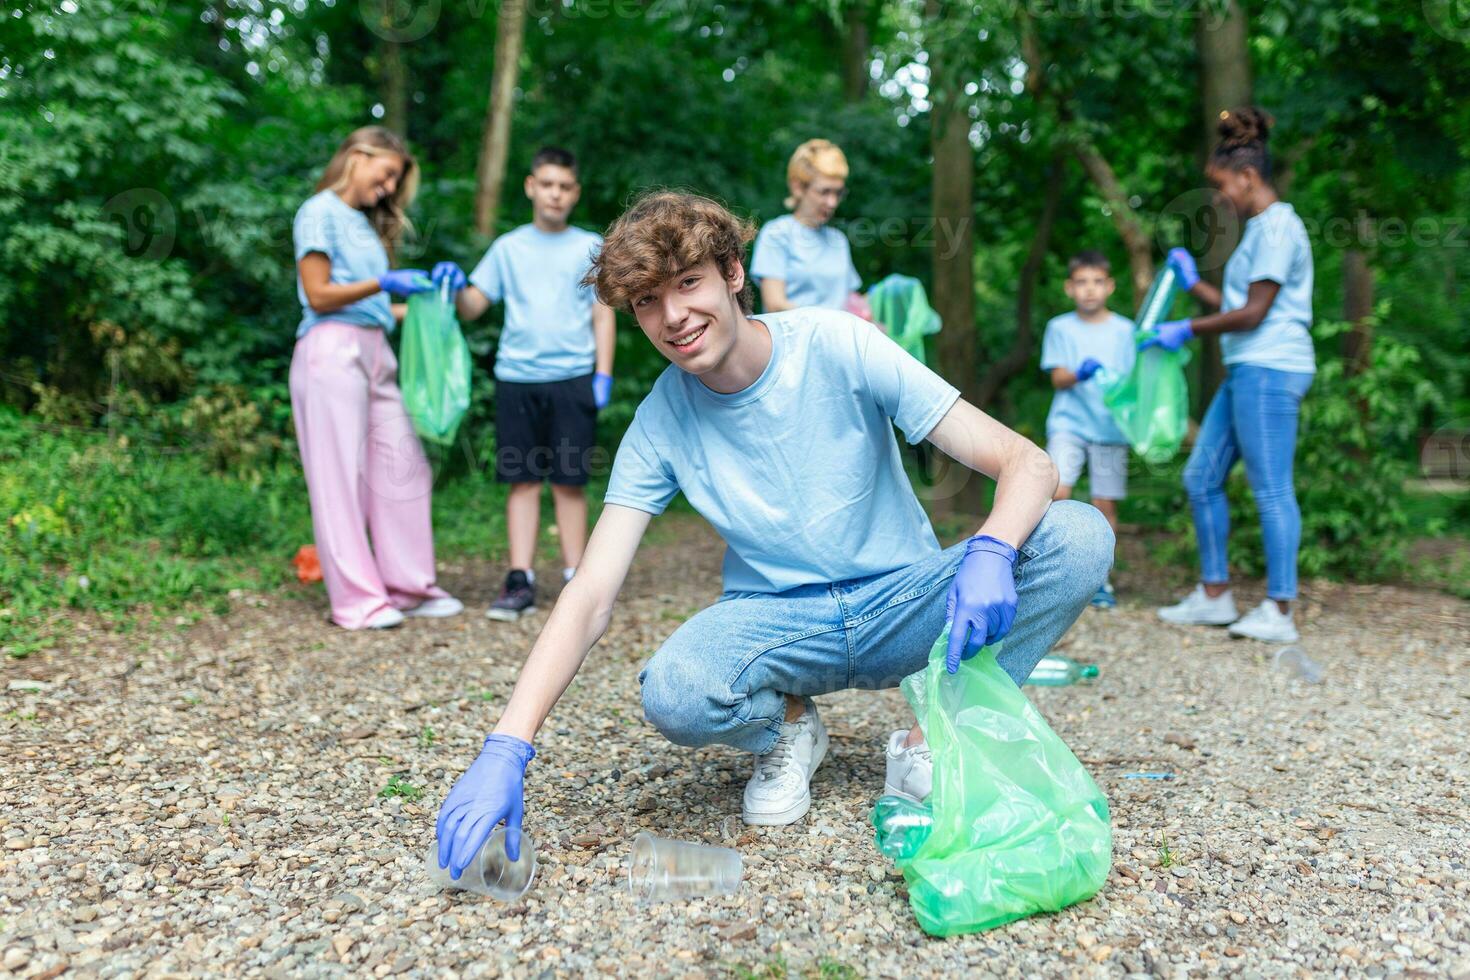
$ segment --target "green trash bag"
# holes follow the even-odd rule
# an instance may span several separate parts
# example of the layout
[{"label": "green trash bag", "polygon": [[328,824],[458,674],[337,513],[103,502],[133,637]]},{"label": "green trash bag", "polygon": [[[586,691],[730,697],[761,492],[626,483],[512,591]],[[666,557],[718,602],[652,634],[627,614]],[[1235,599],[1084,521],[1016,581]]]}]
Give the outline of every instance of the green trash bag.
[{"label": "green trash bag", "polygon": [[942,325],[939,316],[930,306],[922,283],[915,278],[898,274],[891,274],[869,289],[867,296],[873,320],[884,325],[891,339],[922,364],[926,362],[924,338],[938,332]]},{"label": "green trash bag", "polygon": [[937,640],[926,669],[903,680],[903,690],[920,721],[933,755],[933,789],[924,804],[895,796],[881,797],[872,815],[880,851],[894,859],[908,883],[910,904],[920,926],[932,936],[949,936],[992,928],[1038,912],[1052,912],[1092,897],[1105,882],[1111,866],[1112,837],[1107,801],[1087,771],[995,660],[995,645],[962,663],[954,676],[945,669],[947,634]]},{"label": "green trash bag", "polygon": [[413,294],[409,298],[400,349],[399,383],[405,407],[421,439],[443,445],[451,444],[470,403],[471,362],[469,349],[458,324],[453,298],[446,279],[440,289]]},{"label": "green trash bag", "polygon": [[[1098,375],[1105,405],[1135,452],[1152,464],[1165,463],[1177,453],[1188,429],[1188,389],[1183,367],[1191,360],[1187,348],[1172,353],[1157,346],[1139,352],[1129,373],[1120,375],[1104,371]],[[1168,315],[1178,292],[1173,270],[1166,266],[1156,277],[1144,301],[1135,330],[1135,343],[1152,336],[1161,320]]]}]

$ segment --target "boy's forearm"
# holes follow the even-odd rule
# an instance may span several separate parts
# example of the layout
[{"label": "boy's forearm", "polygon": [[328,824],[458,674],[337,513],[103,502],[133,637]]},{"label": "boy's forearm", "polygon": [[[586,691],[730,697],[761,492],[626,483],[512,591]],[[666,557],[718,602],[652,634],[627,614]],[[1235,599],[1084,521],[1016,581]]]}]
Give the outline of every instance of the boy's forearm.
[{"label": "boy's forearm", "polygon": [[1031,534],[1046,512],[1055,493],[1059,482],[1058,471],[1047,453],[1029,441],[1020,438],[1010,450],[999,474],[991,512],[976,533],[988,535],[1018,548]]},{"label": "boy's forearm", "polygon": [[607,629],[612,604],[600,602],[591,587],[574,578],[563,591],[521,671],[504,712],[493,730],[498,734],[509,734],[532,743],[541,726],[580,668],[588,652]]},{"label": "boy's forearm", "polygon": [[608,306],[599,303],[594,306],[592,316],[595,346],[595,372],[611,376],[613,370],[616,339],[615,330],[615,312]]}]

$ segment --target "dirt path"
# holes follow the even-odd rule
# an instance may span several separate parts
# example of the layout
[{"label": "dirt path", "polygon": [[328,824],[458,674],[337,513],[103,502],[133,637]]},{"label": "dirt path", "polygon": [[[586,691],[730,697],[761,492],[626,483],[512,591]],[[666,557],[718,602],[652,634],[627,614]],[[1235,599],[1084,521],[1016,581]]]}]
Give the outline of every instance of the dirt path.
[{"label": "dirt path", "polygon": [[[642,721],[635,669],[678,623],[717,594],[719,553],[712,535],[696,518],[668,517],[638,560],[611,630],[544,730],[529,776],[527,824],[543,863],[530,899],[518,907],[430,893],[421,869],[439,800],[479,747],[545,614],[513,627],[485,621],[493,571],[484,565],[446,565],[443,582],[469,603],[471,616],[358,635],[328,627],[321,595],[304,589],[241,599],[233,613],[186,628],[111,635],[79,629],[69,650],[0,665],[0,945],[4,965],[22,975],[87,974],[451,975],[720,974],[788,967],[793,975],[1048,975],[1422,973],[1470,978],[1470,755],[1470,604],[1429,592],[1314,584],[1305,607],[1304,647],[1329,673],[1320,687],[1273,675],[1263,646],[1158,624],[1151,607],[1183,582],[1158,582],[1137,559],[1120,579],[1120,609],[1088,613],[1063,642],[1069,655],[1099,662],[1103,675],[1094,686],[1028,691],[1108,793],[1115,824],[1115,873],[1091,903],[975,936],[933,941],[917,930],[897,879],[876,854],[865,814],[882,785],[881,739],[907,721],[899,693],[846,693],[821,700],[835,748],[815,781],[812,814],[792,828],[744,829],[734,841],[748,861],[745,888],[736,897],[640,910],[623,890],[628,842],[637,830],[718,843],[749,771],[747,759],[725,749],[690,751],[667,744]],[[1174,771],[1174,781],[1123,780],[1132,770]],[[392,780],[407,796],[379,796]]]}]

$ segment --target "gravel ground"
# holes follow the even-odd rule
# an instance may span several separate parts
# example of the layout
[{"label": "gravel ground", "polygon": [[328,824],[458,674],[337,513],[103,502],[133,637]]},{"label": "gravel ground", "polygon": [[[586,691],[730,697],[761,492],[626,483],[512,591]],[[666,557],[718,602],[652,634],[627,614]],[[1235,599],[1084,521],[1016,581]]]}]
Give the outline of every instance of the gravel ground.
[{"label": "gravel ground", "polygon": [[[718,587],[718,549],[701,521],[668,517],[638,560],[611,630],[548,723],[528,777],[528,824],[543,863],[534,889],[520,906],[430,892],[422,866],[439,800],[479,747],[545,614],[511,627],[482,619],[494,579],[489,565],[446,565],[442,580],[470,603],[472,616],[359,635],[327,626],[321,594],[304,589],[239,598],[229,616],[121,635],[81,626],[70,649],[0,666],[0,950],[5,968],[24,976],[216,974],[315,975],[727,975],[916,976],[963,969],[967,975],[1414,975],[1470,977],[1470,757],[1470,604],[1434,593],[1312,583],[1302,645],[1328,672],[1317,687],[1272,673],[1267,646],[1158,624],[1151,607],[1187,582],[1177,573],[1145,575],[1138,554],[1118,580],[1122,604],[1114,613],[1089,611],[1063,643],[1067,654],[1100,662],[1103,676],[1090,687],[1027,690],[1108,793],[1115,827],[1114,871],[1100,895],[1086,904],[975,936],[933,941],[916,928],[899,879],[876,854],[865,815],[882,784],[881,738],[907,721],[900,694],[849,692],[821,700],[834,748],[815,781],[811,815],[788,829],[732,826],[749,762],[724,748],[690,751],[668,744],[640,719],[636,666]],[[628,845],[636,831],[738,846],[748,865],[738,896],[640,910],[623,887]],[[1123,780],[1134,770],[1174,771],[1174,781]],[[409,796],[380,795],[392,779]]]}]

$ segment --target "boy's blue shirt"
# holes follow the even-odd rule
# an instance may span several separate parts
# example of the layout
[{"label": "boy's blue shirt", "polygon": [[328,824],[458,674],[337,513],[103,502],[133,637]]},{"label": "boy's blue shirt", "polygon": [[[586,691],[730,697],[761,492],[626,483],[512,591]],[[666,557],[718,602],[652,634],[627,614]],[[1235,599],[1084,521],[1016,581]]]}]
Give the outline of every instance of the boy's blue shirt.
[{"label": "boy's blue shirt", "polygon": [[[1056,317],[1048,322],[1044,335],[1040,367],[1044,372],[1060,366],[1074,371],[1088,358],[1096,359],[1107,371],[1115,375],[1127,374],[1132,368],[1136,354],[1132,321],[1111,311],[1106,321],[1087,323],[1074,311]],[[1047,434],[1066,433],[1091,443],[1126,444],[1127,440],[1104,405],[1099,377],[1095,375],[1090,379],[1054,393],[1046,425]]]}]

